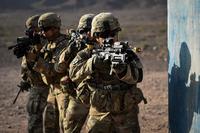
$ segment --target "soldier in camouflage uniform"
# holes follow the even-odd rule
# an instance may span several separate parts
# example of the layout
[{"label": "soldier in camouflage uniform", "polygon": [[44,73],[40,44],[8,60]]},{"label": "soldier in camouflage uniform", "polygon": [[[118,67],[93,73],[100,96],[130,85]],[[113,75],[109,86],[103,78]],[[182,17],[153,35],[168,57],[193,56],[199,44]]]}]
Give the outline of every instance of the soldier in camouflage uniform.
[{"label": "soldier in camouflage uniform", "polygon": [[105,60],[97,55],[93,54],[93,50],[100,49],[103,45],[103,43],[106,38],[113,38],[116,42],[118,39],[118,33],[121,29],[118,20],[110,13],[101,13],[93,18],[92,24],[91,35],[96,39],[96,43],[93,48],[89,47],[79,52],[70,65],[70,69],[69,74],[71,79],[78,84],[77,91],[77,96],[82,102],[86,104],[90,104],[89,116],[86,122],[86,126],[83,132],[98,133],[139,133],[140,131],[138,120],[138,115],[139,111],[138,104],[144,99],[143,94],[139,88],[135,85],[142,80],[142,64],[135,54],[135,59],[133,59],[127,64],[119,64],[113,69],[114,74],[110,75],[111,64],[109,60]]},{"label": "soldier in camouflage uniform", "polygon": [[[29,89],[25,87],[28,87],[30,83],[31,86],[27,105],[28,119],[28,132],[31,133],[42,133],[43,131],[43,112],[46,105],[47,98],[48,94],[48,86],[44,83],[40,74],[40,73],[37,72],[33,70],[31,66],[32,66],[33,62],[29,60],[29,57],[25,55],[22,59],[21,70],[21,74],[23,81],[21,81],[20,86],[23,89]],[[26,24],[27,31],[28,30],[32,30],[32,32],[34,37],[34,34],[39,34],[38,31],[39,31],[38,24],[39,15],[35,15],[27,19]],[[42,48],[44,44],[41,42],[37,44],[36,44],[33,46],[32,46],[30,51],[28,51],[29,53],[32,52],[39,53],[40,49]]]},{"label": "soldier in camouflage uniform", "polygon": [[[86,119],[89,109],[89,107],[81,103],[79,99],[78,101],[76,98],[76,92],[73,93],[69,91],[67,92],[72,95],[69,96],[69,102],[67,110],[66,117],[64,121],[64,132],[67,133],[79,133]],[[85,14],[80,18],[78,27],[77,28],[77,32],[79,33],[73,33],[80,35],[75,38],[72,37],[70,41],[70,47],[63,52],[60,57],[60,61],[63,62],[62,60],[65,60],[66,58],[71,56],[71,58],[70,60],[67,58],[68,61],[72,61],[72,59],[76,56],[77,52],[81,50],[86,47],[86,44],[90,39],[91,23],[94,16],[94,14]],[[61,85],[63,88],[67,88],[66,82],[65,81],[66,77],[63,77],[61,80]],[[73,54],[69,55],[69,51],[74,51]],[[69,70],[69,65],[68,68]]]},{"label": "soldier in camouflage uniform", "polygon": [[[62,51],[66,49],[67,49],[68,45],[69,38],[65,35],[60,33],[61,21],[60,17],[57,14],[49,12],[51,13],[46,13],[41,15],[38,22],[39,27],[44,35],[48,41],[48,44],[41,50],[41,54],[45,55],[43,57],[39,56],[32,55],[32,59],[36,61],[36,62],[33,67],[34,70],[39,72],[42,73],[42,77],[44,82],[51,87],[50,88],[50,89],[47,101],[47,105],[44,112],[44,132],[49,133],[59,133],[61,128],[62,132],[63,130],[63,120],[66,115],[66,111],[68,103],[69,96],[67,92],[61,88],[60,83],[61,78],[64,76],[68,75],[67,65],[68,66],[69,66],[67,61],[63,62],[59,61],[59,57]],[[68,87],[72,87],[72,88],[66,88],[69,89],[74,89],[73,84],[69,79],[66,80]]]}]

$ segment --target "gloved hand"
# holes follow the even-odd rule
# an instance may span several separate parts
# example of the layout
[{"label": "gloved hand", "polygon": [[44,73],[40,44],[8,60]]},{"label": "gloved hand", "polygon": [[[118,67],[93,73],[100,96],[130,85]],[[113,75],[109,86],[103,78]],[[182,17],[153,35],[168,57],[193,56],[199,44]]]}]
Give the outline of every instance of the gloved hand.
[{"label": "gloved hand", "polygon": [[93,58],[93,68],[99,70],[110,70],[110,67],[111,63],[109,59],[105,59],[97,55],[94,55]]},{"label": "gloved hand", "polygon": [[26,54],[26,48],[22,47],[21,46],[21,45],[18,46],[13,49],[13,54],[18,58],[20,58]]},{"label": "gloved hand", "polygon": [[62,86],[62,91],[65,93],[71,94],[70,95],[75,97],[76,95],[75,87],[76,87],[74,82],[72,82],[70,78],[68,77],[70,76],[65,76],[61,78],[60,82],[61,88]]},{"label": "gloved hand", "polygon": [[22,92],[27,91],[31,88],[31,87],[30,83],[25,81],[21,81],[20,83],[21,84],[17,86],[20,87]]},{"label": "gloved hand", "polygon": [[41,39],[39,34],[35,34],[32,38],[33,44],[40,44],[41,42],[41,40],[39,39]]},{"label": "gloved hand", "polygon": [[36,60],[37,56],[36,52],[32,51],[30,51],[26,53],[26,57],[27,61],[29,61],[30,63],[30,61],[34,62]]},{"label": "gloved hand", "polygon": [[111,72],[112,70],[115,74],[119,75],[117,76],[121,78],[126,74],[127,70],[127,64],[116,64],[112,65],[112,69]]},{"label": "gloved hand", "polygon": [[19,37],[17,38],[17,42],[16,46],[13,50],[14,55],[18,56],[16,57],[19,58],[25,55],[26,53],[30,48],[31,41],[28,37],[24,36],[25,37]]}]

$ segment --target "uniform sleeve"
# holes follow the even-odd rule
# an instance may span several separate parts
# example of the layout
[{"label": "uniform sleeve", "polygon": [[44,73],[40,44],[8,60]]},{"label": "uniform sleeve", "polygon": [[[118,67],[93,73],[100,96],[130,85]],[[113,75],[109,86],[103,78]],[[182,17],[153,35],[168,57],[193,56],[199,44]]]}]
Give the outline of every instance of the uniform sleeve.
[{"label": "uniform sleeve", "polygon": [[55,63],[55,70],[60,73],[64,73],[65,72],[69,69],[69,65],[74,58],[78,52],[78,50],[75,45],[74,43],[71,43],[67,48],[62,51],[60,55],[57,63]]},{"label": "uniform sleeve", "polygon": [[57,73],[54,68],[55,63],[54,65],[54,63],[50,63],[44,60],[43,58],[39,57],[36,63],[34,64],[33,69],[34,70],[37,72],[41,73],[49,77],[52,77],[56,75]]},{"label": "uniform sleeve", "polygon": [[93,72],[93,66],[92,64],[93,60],[92,56],[91,59],[88,55],[87,56],[88,52],[80,51],[71,63],[70,66],[69,75],[72,81],[78,83],[79,83],[88,76],[92,74]]},{"label": "uniform sleeve", "polygon": [[69,69],[69,65],[67,64],[70,64],[66,61],[65,61],[64,57],[65,59],[65,53],[62,53],[60,57],[59,58],[58,62],[55,63],[54,66],[55,71],[59,73],[63,73],[67,71]]},{"label": "uniform sleeve", "polygon": [[65,43],[60,44],[60,48],[59,46],[54,53],[56,53],[53,58],[54,61],[51,63],[47,61],[43,58],[40,56],[37,61],[34,65],[33,69],[38,72],[43,74],[48,77],[53,77],[57,75],[57,74],[64,73],[67,71],[66,61],[64,60],[59,60],[60,56],[63,50],[64,52],[65,50],[65,45],[66,47]]},{"label": "uniform sleeve", "polygon": [[129,84],[135,84],[139,82],[141,81],[139,80],[143,80],[141,78],[143,77],[143,73],[141,72],[143,67],[141,62],[140,61],[140,60],[135,61],[134,59],[129,65],[128,63],[127,70],[126,74],[119,80],[121,80]]}]

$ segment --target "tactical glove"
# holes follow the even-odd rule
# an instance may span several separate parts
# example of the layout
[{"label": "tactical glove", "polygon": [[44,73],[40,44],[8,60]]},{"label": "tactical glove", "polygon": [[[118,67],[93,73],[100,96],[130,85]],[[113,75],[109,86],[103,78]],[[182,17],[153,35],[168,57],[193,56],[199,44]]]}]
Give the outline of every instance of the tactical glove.
[{"label": "tactical glove", "polygon": [[20,84],[21,85],[18,85],[20,88],[22,92],[27,91],[31,88],[31,87],[30,83],[25,81],[21,81]]},{"label": "tactical glove", "polygon": [[[113,66],[112,64],[111,71],[118,75],[118,77],[122,78],[126,73],[127,71],[127,64],[114,64]],[[111,74],[112,74],[112,73],[111,72]]]},{"label": "tactical glove", "polygon": [[110,70],[110,67],[111,63],[109,59],[105,59],[97,55],[94,55],[93,58],[93,68],[99,70]]},{"label": "tactical glove", "polygon": [[13,49],[13,54],[18,58],[20,58],[26,54],[26,48],[21,47],[21,45],[16,47]]},{"label": "tactical glove", "polygon": [[25,36],[23,37],[19,37],[17,38],[17,42],[16,47],[14,47],[13,51],[14,55],[18,56],[16,57],[19,58],[25,55],[26,53],[30,48],[30,44],[32,44],[31,39]]},{"label": "tactical glove", "polygon": [[35,34],[32,39],[33,44],[40,44],[41,43],[41,39],[40,41],[41,37],[39,34]]},{"label": "tactical glove", "polygon": [[71,94],[70,95],[75,97],[76,95],[75,87],[76,87],[74,82],[72,82],[70,78],[67,76],[65,76],[61,78],[60,82],[61,88],[62,86],[62,91],[65,93]]}]

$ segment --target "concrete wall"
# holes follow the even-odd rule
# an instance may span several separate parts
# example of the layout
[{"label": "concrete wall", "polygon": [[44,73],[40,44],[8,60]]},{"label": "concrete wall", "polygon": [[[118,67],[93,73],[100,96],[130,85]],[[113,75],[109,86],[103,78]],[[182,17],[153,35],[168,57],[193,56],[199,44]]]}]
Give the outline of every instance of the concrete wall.
[{"label": "concrete wall", "polygon": [[169,79],[168,77],[169,93],[169,132],[174,133],[200,133],[200,0],[168,0],[168,50],[169,54],[168,73]]}]

